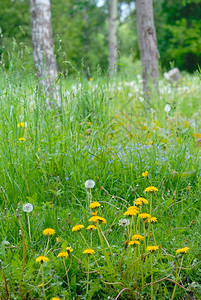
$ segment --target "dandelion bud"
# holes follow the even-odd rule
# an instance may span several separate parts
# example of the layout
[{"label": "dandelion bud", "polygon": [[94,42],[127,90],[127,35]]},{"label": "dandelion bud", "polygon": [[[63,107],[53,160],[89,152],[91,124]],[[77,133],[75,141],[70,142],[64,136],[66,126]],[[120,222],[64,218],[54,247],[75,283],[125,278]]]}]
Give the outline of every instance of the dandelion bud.
[{"label": "dandelion bud", "polygon": [[190,190],[190,186],[189,184],[186,188],[187,192],[188,191]]}]

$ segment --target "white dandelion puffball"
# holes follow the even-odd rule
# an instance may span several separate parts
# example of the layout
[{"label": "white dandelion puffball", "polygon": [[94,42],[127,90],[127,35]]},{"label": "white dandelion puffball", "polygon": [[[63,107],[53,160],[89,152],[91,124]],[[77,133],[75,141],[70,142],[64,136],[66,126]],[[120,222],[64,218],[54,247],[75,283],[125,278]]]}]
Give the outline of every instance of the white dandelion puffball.
[{"label": "white dandelion puffball", "polygon": [[23,211],[28,213],[32,211],[33,209],[33,205],[31,203],[27,203],[23,205]]},{"label": "white dandelion puffball", "polygon": [[166,104],[164,110],[165,112],[169,112],[171,110],[171,106],[168,104]]},{"label": "white dandelion puffball", "polygon": [[130,225],[130,221],[127,219],[120,219],[118,224],[120,225],[118,226],[129,226]]},{"label": "white dandelion puffball", "polygon": [[94,188],[95,184],[96,183],[92,180],[90,179],[85,182],[85,186],[87,189],[91,189]]}]

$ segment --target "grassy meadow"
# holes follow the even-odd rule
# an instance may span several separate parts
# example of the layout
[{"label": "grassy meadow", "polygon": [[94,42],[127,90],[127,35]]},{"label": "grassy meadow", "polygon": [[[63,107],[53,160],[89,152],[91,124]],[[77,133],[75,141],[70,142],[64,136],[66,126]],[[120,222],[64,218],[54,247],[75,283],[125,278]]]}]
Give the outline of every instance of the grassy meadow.
[{"label": "grassy meadow", "polygon": [[[114,299],[201,299],[201,274],[200,263],[201,217],[200,205],[201,193],[201,126],[200,77],[198,73],[193,75],[183,74],[183,81],[177,84],[171,84],[161,77],[159,84],[160,88],[160,97],[151,88],[149,104],[144,99],[142,93],[142,78],[138,73],[129,78],[125,73],[111,81],[97,76],[87,81],[78,74],[77,78],[69,79],[61,78],[58,84],[62,100],[61,109],[47,110],[44,104],[46,98],[38,92],[35,74],[1,70],[0,89],[0,154],[1,244],[0,299],[71,299]],[[156,187],[151,189],[145,192],[147,187]]]}]

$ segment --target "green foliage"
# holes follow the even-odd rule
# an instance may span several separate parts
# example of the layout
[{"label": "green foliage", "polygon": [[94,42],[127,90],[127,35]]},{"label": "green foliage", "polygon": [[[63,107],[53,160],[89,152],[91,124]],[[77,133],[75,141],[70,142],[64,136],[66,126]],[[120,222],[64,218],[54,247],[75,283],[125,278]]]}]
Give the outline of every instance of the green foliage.
[{"label": "green foliage", "polygon": [[161,0],[162,1],[155,1],[155,15],[158,44],[161,60],[162,67],[169,67],[170,62],[172,62],[181,69],[190,71],[191,72],[195,71],[197,67],[201,62],[201,55],[199,50],[201,43],[201,28],[200,21],[201,1],[197,0],[184,1],[176,0],[177,1],[169,0],[165,1]]},{"label": "green foliage", "polygon": [[[93,76],[97,71],[102,73],[107,72],[108,64],[108,1],[105,1],[102,7],[97,6],[97,0],[86,1],[82,0],[59,0],[61,1],[52,0],[52,25],[54,38],[55,50],[60,71],[62,71],[66,74],[85,74],[88,78]],[[192,72],[197,69],[197,65],[201,63],[200,47],[201,43],[201,27],[200,22],[201,0],[166,0],[158,0],[154,2],[155,23],[156,27],[161,64],[162,68],[168,68],[173,64],[182,70],[186,70]],[[28,69],[33,66],[30,21],[30,7],[29,0],[17,0],[13,1],[7,0],[0,0],[0,26],[1,30],[0,45],[0,56],[6,69]],[[135,70],[135,66],[139,59],[139,52],[137,42],[137,31],[135,10],[134,1],[119,1],[118,45],[118,56],[119,70],[126,74],[125,69],[119,65],[126,65]],[[122,20],[121,13],[123,13],[122,8],[125,4],[132,7],[130,14]],[[134,72],[130,69],[129,73]]]},{"label": "green foliage", "polygon": [[106,16],[104,9],[96,6],[96,1],[92,0],[86,2],[81,0],[73,1],[72,0],[68,1],[63,0],[61,1],[52,1],[52,23],[56,46],[55,46],[59,64],[61,69],[66,67],[70,73],[75,70],[72,69],[83,70],[89,77],[91,72],[96,72],[99,65],[103,68],[106,68],[108,63],[107,36],[107,27],[105,22]]},{"label": "green foliage", "polygon": [[[32,59],[32,53],[30,20],[29,5],[29,0],[23,0],[25,1],[17,0],[13,1],[7,0],[0,0],[0,8],[1,6],[0,15],[0,28],[1,32],[0,41],[0,58],[8,69],[14,69],[16,70],[20,68],[30,68],[30,63],[29,63]],[[23,59],[26,61],[22,64]]]}]

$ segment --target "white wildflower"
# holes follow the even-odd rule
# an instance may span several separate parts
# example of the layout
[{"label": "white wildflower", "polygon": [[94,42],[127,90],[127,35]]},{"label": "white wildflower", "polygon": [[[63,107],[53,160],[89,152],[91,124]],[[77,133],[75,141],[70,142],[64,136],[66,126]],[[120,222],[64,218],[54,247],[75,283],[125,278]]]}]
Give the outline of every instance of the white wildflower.
[{"label": "white wildflower", "polygon": [[28,213],[32,211],[33,209],[33,205],[31,203],[27,203],[23,205],[23,211]]},{"label": "white wildflower", "polygon": [[85,186],[87,189],[91,189],[94,188],[95,184],[96,183],[92,180],[90,179],[85,182]]},{"label": "white wildflower", "polygon": [[168,104],[166,104],[164,110],[166,112],[170,112],[171,108],[172,107]]}]

